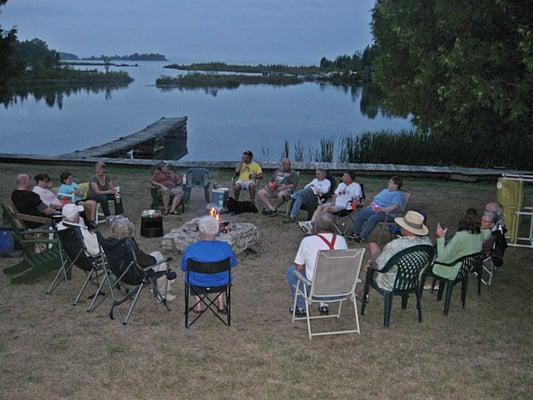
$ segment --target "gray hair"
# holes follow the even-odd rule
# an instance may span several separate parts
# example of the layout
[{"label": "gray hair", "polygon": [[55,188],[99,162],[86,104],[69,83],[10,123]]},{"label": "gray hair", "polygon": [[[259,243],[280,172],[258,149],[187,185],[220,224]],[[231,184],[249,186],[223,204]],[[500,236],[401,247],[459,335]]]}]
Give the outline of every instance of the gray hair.
[{"label": "gray hair", "polygon": [[319,213],[316,218],[314,222],[314,226],[318,232],[331,232],[332,226],[332,217],[330,213],[324,213],[326,212],[322,213]]},{"label": "gray hair", "polygon": [[200,234],[205,235],[212,236],[216,236],[219,232],[219,224],[217,220],[213,217],[211,216],[205,216],[201,218],[200,218],[198,222],[198,229]]},{"label": "gray hair", "polygon": [[483,216],[485,216],[489,217],[492,223],[496,223],[501,218],[497,215],[499,214],[495,211],[485,211],[483,214]]},{"label": "gray hair", "polygon": [[486,204],[484,208],[484,212],[492,212],[496,214],[497,218],[495,222],[503,218],[503,207],[499,202],[495,201],[491,201]]},{"label": "gray hair", "polygon": [[135,227],[133,223],[129,219],[125,218],[121,218],[111,226],[111,237],[117,239],[130,238],[134,236]]},{"label": "gray hair", "polygon": [[16,178],[16,185],[24,184],[29,182],[30,180],[29,176],[26,174],[18,174]]}]

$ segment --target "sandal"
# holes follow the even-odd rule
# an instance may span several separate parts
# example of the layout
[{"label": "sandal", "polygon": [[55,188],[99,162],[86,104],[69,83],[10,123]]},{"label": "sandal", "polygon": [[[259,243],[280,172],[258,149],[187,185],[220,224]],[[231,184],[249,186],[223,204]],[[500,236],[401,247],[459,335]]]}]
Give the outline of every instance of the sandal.
[{"label": "sandal", "polygon": [[222,314],[227,314],[228,311],[226,306],[225,306],[222,308],[217,307],[218,312]]},{"label": "sandal", "polygon": [[174,215],[178,215],[178,211],[176,210],[172,210],[174,211],[169,211],[168,214]]},{"label": "sandal", "polygon": [[169,210],[165,209],[162,211],[162,215],[168,215],[169,214]]}]

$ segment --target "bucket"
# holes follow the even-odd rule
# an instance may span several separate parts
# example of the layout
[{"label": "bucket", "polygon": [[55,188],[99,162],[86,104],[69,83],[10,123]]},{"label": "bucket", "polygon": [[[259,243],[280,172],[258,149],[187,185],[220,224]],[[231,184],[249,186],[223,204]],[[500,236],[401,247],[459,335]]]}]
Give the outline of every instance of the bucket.
[{"label": "bucket", "polygon": [[14,247],[14,242],[11,227],[7,226],[0,226],[0,254],[6,254],[10,253],[14,250],[13,245]]},{"label": "bucket", "polygon": [[211,189],[211,203],[216,205],[219,209],[222,209],[226,204],[227,199],[229,194],[229,189],[227,188],[219,188],[215,189]]}]

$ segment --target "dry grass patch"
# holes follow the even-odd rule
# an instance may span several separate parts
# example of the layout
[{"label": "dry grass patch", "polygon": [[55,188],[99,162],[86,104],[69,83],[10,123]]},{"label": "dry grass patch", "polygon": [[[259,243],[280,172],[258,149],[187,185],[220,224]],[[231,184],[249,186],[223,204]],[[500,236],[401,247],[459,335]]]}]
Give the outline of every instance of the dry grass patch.
[{"label": "dry grass patch", "polygon": [[[492,287],[482,289],[482,296],[478,298],[472,281],[465,311],[460,308],[459,291],[455,289],[449,316],[445,318],[434,294],[424,293],[422,301],[424,322],[417,324],[414,298],[410,300],[407,310],[401,310],[399,299],[394,300],[390,329],[383,329],[383,300],[373,292],[365,316],[360,317],[362,335],[307,339],[305,323],[291,324],[287,310],[290,302],[285,271],[293,259],[302,235],[296,225],[281,224],[282,217],[270,218],[250,214],[238,216],[239,221],[255,223],[263,236],[255,251],[242,255],[234,275],[232,328],[225,328],[212,317],[203,318],[189,330],[184,328],[182,284],[173,286],[178,299],[171,303],[172,312],[168,313],[147,295],[142,298],[129,325],[124,327],[108,318],[106,304],[90,314],[85,312],[87,300],[75,308],[70,305],[62,285],[52,297],[44,294],[51,279],[51,275],[32,285],[15,286],[0,272],[0,399],[60,398],[79,399],[173,399],[186,397],[228,399],[337,399],[374,397],[388,399],[529,399],[532,392],[533,327],[531,250],[511,248],[507,253],[505,270],[497,276]],[[485,201],[495,197],[495,183],[465,183],[407,179],[405,187],[414,191],[411,208],[425,210],[429,216],[428,224],[433,233],[437,222],[455,226],[462,211],[471,206],[480,208]],[[150,204],[148,170],[111,168],[110,173],[123,188],[126,212],[140,229],[140,212]],[[5,183],[0,190],[0,201],[8,201],[16,173],[23,171],[33,174],[44,171],[55,177],[62,171],[61,167],[2,164],[0,177]],[[193,198],[184,215],[165,217],[165,232],[204,212],[201,191],[193,191]],[[369,198],[385,184],[385,179],[362,179]],[[141,247],[150,251],[160,249],[160,239],[146,239],[136,235]],[[92,167],[71,168],[80,183],[91,174]],[[347,305],[339,324],[343,328],[353,323],[351,306]],[[81,272],[74,271],[72,286],[79,289],[82,281]],[[214,177],[220,184],[229,184],[229,175],[220,173]],[[17,259],[0,258],[0,267],[12,265]],[[319,321],[316,328],[325,327],[338,321]],[[179,262],[180,256],[174,253],[173,266]]]}]

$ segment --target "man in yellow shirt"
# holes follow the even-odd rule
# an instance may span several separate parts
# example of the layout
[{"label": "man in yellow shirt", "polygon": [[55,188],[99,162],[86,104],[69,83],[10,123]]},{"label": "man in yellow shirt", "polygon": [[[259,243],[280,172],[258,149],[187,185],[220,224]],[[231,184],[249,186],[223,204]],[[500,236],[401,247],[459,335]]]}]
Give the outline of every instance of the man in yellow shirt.
[{"label": "man in yellow shirt", "polygon": [[254,202],[256,191],[256,180],[262,178],[262,170],[259,164],[253,161],[253,153],[249,150],[244,152],[241,161],[235,166],[235,172],[238,176],[238,179],[235,183],[233,188],[234,192],[234,198],[238,201],[241,190],[249,190],[250,201]]}]

